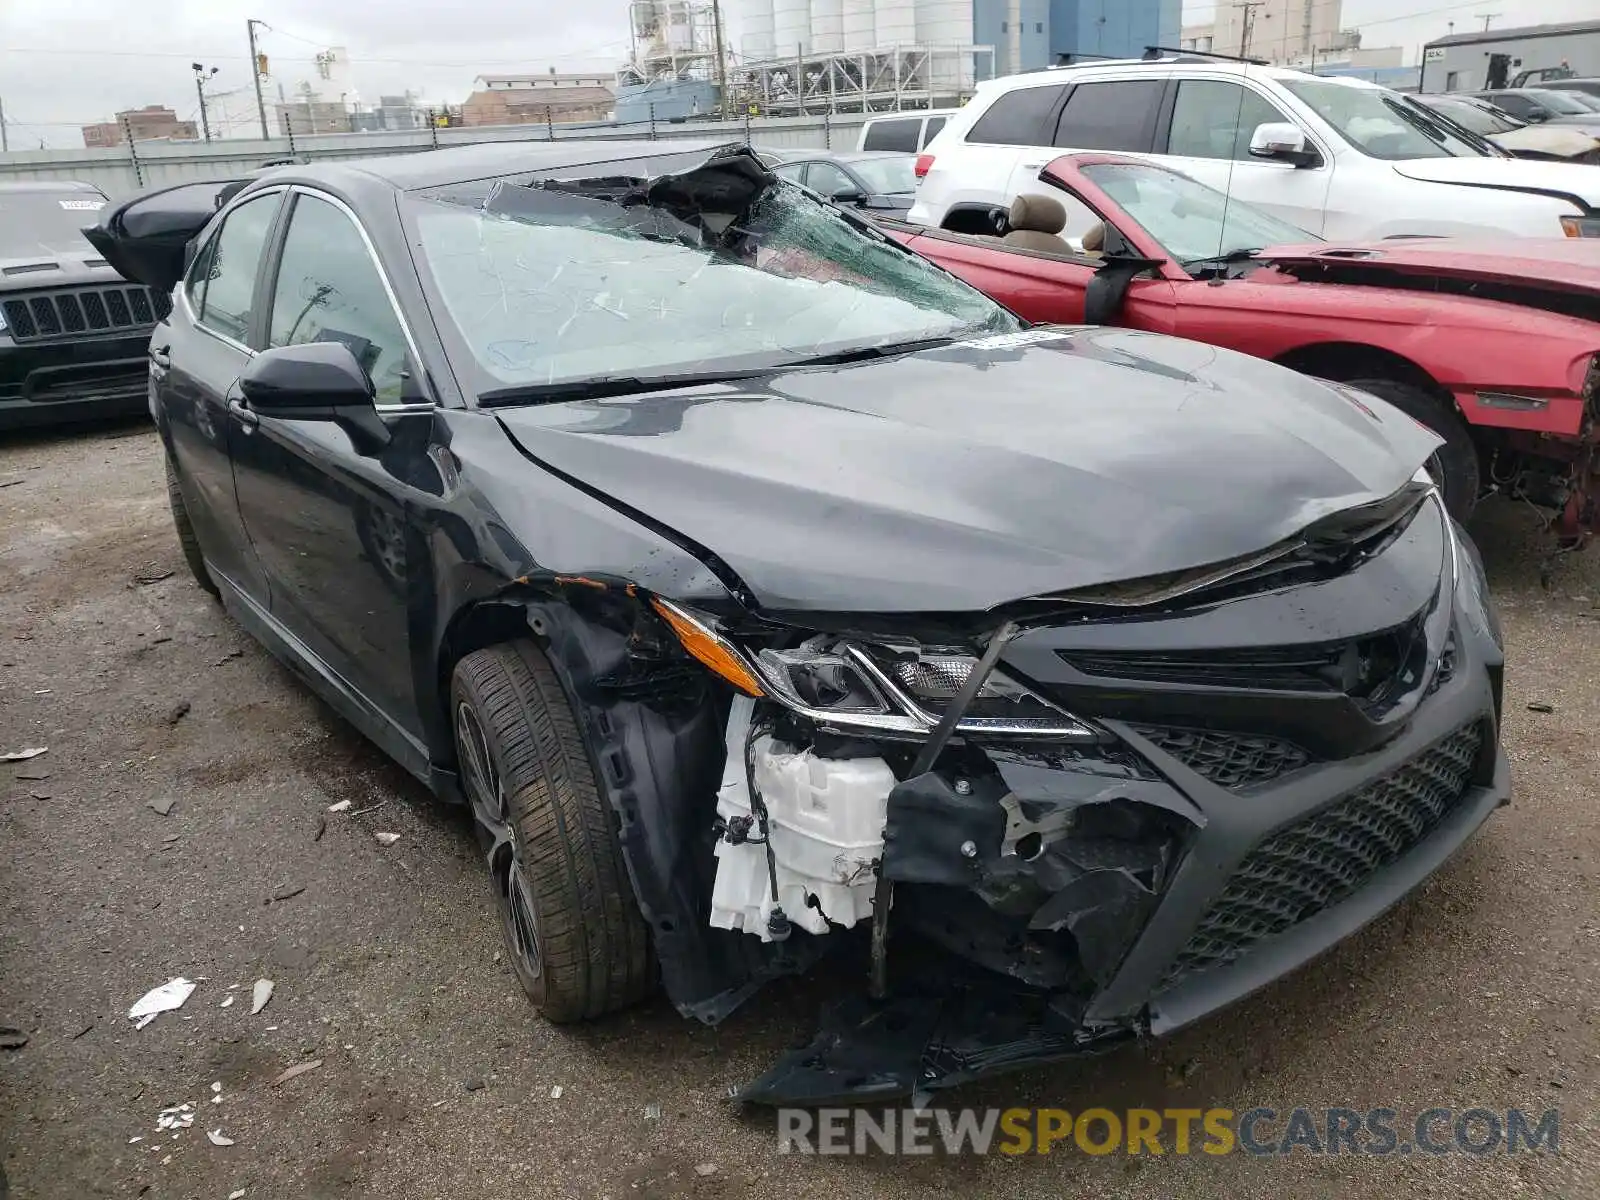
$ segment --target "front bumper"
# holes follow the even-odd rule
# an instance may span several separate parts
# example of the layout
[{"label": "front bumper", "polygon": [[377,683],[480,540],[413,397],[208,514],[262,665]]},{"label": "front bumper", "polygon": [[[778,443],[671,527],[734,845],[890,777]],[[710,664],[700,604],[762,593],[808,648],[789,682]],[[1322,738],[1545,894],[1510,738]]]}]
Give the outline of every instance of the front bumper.
[{"label": "front bumper", "polygon": [[135,415],[148,412],[148,328],[134,334],[15,344],[0,332],[0,431]]},{"label": "front bumper", "polygon": [[[1442,514],[1418,520],[1397,548],[1347,576],[1305,588],[1257,596],[1161,618],[1045,628],[1023,636],[1002,661],[1078,714],[1093,714],[1116,742],[1067,752],[991,745],[966,747],[890,792],[882,871],[896,882],[893,921],[958,955],[965,970],[903,973],[885,1006],[851,1000],[826,1018],[818,1038],[741,1091],[742,1100],[776,1104],[822,1104],[930,1092],[999,1071],[1090,1053],[1140,1034],[1164,1035],[1238,1000],[1314,958],[1380,915],[1433,874],[1509,796],[1509,771],[1498,743],[1503,657],[1480,565],[1465,541],[1455,553]],[[1398,659],[1410,687],[1391,693],[1297,687],[1287,659],[1260,652],[1261,640],[1308,628],[1328,645],[1384,627],[1379,598],[1397,598],[1412,640]],[[1408,586],[1398,559],[1435,564],[1431,598]],[[1256,641],[1176,669],[1181,645],[1213,647],[1253,636]],[[1254,670],[1274,686],[1247,686]]]}]

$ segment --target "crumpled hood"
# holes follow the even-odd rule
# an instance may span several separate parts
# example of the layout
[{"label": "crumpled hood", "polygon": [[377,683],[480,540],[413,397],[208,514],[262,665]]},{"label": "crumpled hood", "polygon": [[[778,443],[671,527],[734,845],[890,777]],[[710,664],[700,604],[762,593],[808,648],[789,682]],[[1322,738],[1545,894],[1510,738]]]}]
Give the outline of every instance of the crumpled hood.
[{"label": "crumpled hood", "polygon": [[1587,207],[1600,207],[1600,167],[1578,164],[1484,157],[1441,157],[1398,161],[1391,164],[1396,172],[1408,178],[1421,181],[1503,189],[1569,197]]},{"label": "crumpled hood", "polygon": [[529,457],[714,554],[740,576],[762,606],[776,611],[971,612],[1029,596],[1206,565],[1263,549],[1328,513],[1387,497],[1409,480],[1438,443],[1432,433],[1378,400],[1365,403],[1285,368],[1199,343],[1120,329],[1096,328],[1013,334],[847,366],[786,371],[758,381],[496,411],[506,429]]},{"label": "crumpled hood", "polygon": [[1600,239],[1524,238],[1437,238],[1427,237],[1348,242],[1329,242],[1267,248],[1256,256],[1260,261],[1276,265],[1312,264],[1336,267],[1344,280],[1368,271],[1376,278],[1399,273],[1426,279],[1451,278],[1510,284],[1530,290],[1545,289],[1600,294]]}]

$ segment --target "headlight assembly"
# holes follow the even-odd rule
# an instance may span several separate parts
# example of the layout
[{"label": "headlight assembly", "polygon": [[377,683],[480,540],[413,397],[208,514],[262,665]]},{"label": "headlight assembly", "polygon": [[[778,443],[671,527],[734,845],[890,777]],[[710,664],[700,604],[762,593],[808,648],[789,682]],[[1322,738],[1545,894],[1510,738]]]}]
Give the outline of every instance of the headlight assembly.
[{"label": "headlight assembly", "polygon": [[[744,693],[770,699],[830,730],[919,738],[930,734],[977,664],[977,657],[942,649],[907,649],[818,634],[791,648],[747,651],[719,633],[711,620],[658,598],[653,603],[690,654]],[[1098,740],[1098,732],[996,669],[989,675],[955,729],[966,736]]]}]

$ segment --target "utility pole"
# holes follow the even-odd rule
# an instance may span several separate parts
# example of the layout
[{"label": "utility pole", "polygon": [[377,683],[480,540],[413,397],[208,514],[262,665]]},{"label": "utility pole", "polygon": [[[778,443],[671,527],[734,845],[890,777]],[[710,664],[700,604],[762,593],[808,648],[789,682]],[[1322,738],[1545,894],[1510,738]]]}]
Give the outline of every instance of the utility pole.
[{"label": "utility pole", "polygon": [[0,153],[4,153],[9,151],[8,138],[4,113],[3,102],[3,98],[0,98]]},{"label": "utility pole", "polygon": [[270,140],[270,133],[266,114],[261,82],[264,72],[265,57],[258,52],[256,38],[256,26],[261,23],[252,18],[247,20],[247,31],[255,93],[257,101],[262,140]]},{"label": "utility pole", "polygon": [[1266,0],[1242,0],[1242,2],[1235,3],[1230,6],[1243,12],[1240,50],[1239,54],[1241,58],[1249,58],[1249,48],[1252,37],[1255,17],[1255,10],[1264,6]]},{"label": "utility pole", "polygon": [[1482,19],[1484,23],[1484,32],[1488,31],[1490,27],[1490,22],[1501,14],[1497,13],[1488,13],[1486,14],[1474,14],[1475,19]]},{"label": "utility pole", "polygon": [[204,84],[218,73],[219,68],[213,67],[207,68],[199,62],[195,62],[190,65],[194,71],[204,140],[208,143],[211,139],[206,102],[204,91]]},{"label": "utility pole", "polygon": [[722,119],[726,120],[728,101],[726,87],[725,52],[720,0],[712,0],[714,46],[716,57],[716,73],[719,95],[719,106],[722,115]]}]

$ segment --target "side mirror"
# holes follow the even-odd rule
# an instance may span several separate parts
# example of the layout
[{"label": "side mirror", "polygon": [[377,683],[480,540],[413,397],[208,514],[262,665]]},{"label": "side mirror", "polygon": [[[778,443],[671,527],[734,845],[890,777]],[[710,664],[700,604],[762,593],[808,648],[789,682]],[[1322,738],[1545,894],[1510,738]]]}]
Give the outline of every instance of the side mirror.
[{"label": "side mirror", "polygon": [[865,193],[852,189],[834,193],[831,198],[833,202],[842,204],[847,203],[859,204],[866,199]]},{"label": "side mirror", "polygon": [[1320,159],[1315,149],[1311,147],[1303,131],[1296,125],[1286,122],[1274,122],[1258,125],[1252,135],[1249,152],[1252,157],[1287,162],[1297,167],[1311,166]]},{"label": "side mirror", "polygon": [[239,389],[250,410],[257,415],[300,420],[334,420],[382,445],[389,441],[389,432],[375,410],[375,388],[370,377],[347,346],[339,342],[315,342],[269,349],[256,354],[239,379]]},{"label": "side mirror", "polygon": [[1531,123],[1543,123],[1549,121],[1553,115],[1552,112],[1541,107],[1534,107],[1529,110],[1527,114],[1527,120]]}]

